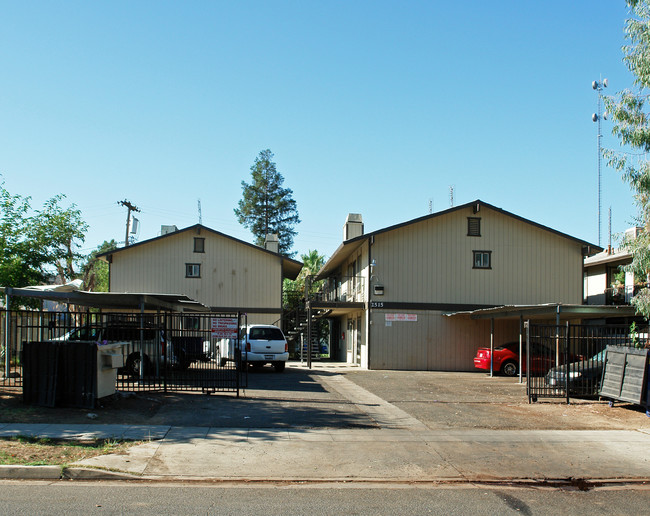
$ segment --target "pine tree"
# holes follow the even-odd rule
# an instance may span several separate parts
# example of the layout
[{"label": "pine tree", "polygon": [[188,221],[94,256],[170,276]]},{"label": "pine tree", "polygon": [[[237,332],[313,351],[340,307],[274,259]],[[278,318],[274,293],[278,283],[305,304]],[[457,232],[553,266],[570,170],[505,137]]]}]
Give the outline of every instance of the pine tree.
[{"label": "pine tree", "polygon": [[255,244],[263,246],[267,234],[277,234],[279,241],[279,252],[286,256],[292,256],[296,253],[290,253],[294,237],[297,233],[293,228],[300,222],[296,202],[292,197],[293,193],[291,189],[283,188],[284,177],[276,170],[276,164],[272,161],[274,154],[268,149],[260,152],[251,168],[252,182],[249,184],[242,180],[242,198],[234,211],[240,223],[251,231],[255,237]]}]

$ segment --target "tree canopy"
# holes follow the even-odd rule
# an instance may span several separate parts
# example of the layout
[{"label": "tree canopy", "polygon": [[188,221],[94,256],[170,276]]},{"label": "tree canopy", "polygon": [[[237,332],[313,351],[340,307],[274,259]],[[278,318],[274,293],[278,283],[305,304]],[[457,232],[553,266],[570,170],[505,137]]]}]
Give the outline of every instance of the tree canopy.
[{"label": "tree canopy", "polygon": [[284,279],[283,289],[285,293],[285,309],[295,309],[299,304],[301,299],[305,299],[305,296],[313,294],[319,290],[322,285],[322,281],[310,283],[310,289],[309,293],[305,292],[307,276],[315,276],[325,263],[325,256],[318,253],[318,250],[310,250],[305,254],[300,257],[303,263],[303,267],[295,280]]},{"label": "tree canopy", "polygon": [[113,239],[109,241],[105,241],[101,244],[88,256],[87,260],[82,267],[82,272],[83,288],[88,291],[99,292],[109,292],[109,268],[108,263],[97,258],[97,255],[117,249],[119,244]]},{"label": "tree canopy", "polygon": [[276,170],[276,165],[272,160],[275,155],[268,149],[260,152],[251,168],[251,184],[242,181],[242,197],[234,211],[240,223],[251,231],[255,237],[255,243],[263,247],[267,234],[273,233],[278,235],[280,253],[286,256],[292,256],[296,253],[291,252],[294,237],[297,233],[294,228],[300,221],[296,202],[293,198],[293,190],[283,187],[284,177]]},{"label": "tree canopy", "polygon": [[615,151],[610,149],[604,152],[610,165],[622,175],[633,191],[635,202],[639,210],[638,224],[644,227],[644,231],[637,237],[623,242],[623,246],[632,252],[632,262],[626,269],[633,272],[636,278],[644,282],[644,288],[632,299],[632,303],[646,319],[650,318],[650,291],[647,286],[650,281],[650,163],[646,155],[650,150],[650,113],[647,105],[650,82],[650,6],[649,0],[627,0],[630,16],[626,23],[625,34],[628,44],[623,47],[624,56],[623,60],[634,77],[634,89],[629,89],[604,99],[607,112],[614,123],[613,134],[619,138],[623,150]]},{"label": "tree canopy", "polygon": [[0,185],[0,244],[4,250],[0,258],[0,286],[21,287],[43,283],[54,273],[64,282],[74,279],[77,275],[74,269],[84,257],[78,250],[79,244],[84,242],[87,226],[75,204],[65,208],[62,205],[66,196],[60,193],[45,202],[42,209],[31,211],[31,198],[12,194],[6,190],[3,181]]}]

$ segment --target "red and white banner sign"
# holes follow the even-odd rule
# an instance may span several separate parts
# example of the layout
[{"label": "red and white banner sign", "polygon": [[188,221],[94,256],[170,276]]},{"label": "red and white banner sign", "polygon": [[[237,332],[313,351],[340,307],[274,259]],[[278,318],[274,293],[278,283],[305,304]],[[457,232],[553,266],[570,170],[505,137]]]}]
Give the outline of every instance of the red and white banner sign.
[{"label": "red and white banner sign", "polygon": [[238,330],[238,318],[211,318],[211,335],[215,338],[237,338]]},{"label": "red and white banner sign", "polygon": [[411,322],[417,322],[417,314],[392,313],[394,314],[387,313],[385,316],[385,320],[388,322],[402,321]]}]

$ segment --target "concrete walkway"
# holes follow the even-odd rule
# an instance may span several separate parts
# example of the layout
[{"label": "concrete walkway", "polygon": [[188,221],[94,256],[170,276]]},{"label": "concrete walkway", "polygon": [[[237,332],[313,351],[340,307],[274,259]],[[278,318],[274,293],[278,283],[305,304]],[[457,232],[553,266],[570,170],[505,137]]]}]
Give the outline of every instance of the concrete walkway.
[{"label": "concrete walkway", "polygon": [[[377,424],[380,428],[242,428],[158,426],[78,425],[38,425],[0,424],[0,436],[27,435],[75,439],[108,438],[143,440],[144,444],[133,446],[126,455],[105,455],[85,460],[58,474],[70,478],[141,478],[151,480],[255,481],[328,481],[471,482],[505,481],[510,482],[548,481],[650,481],[650,432],[646,430],[486,430],[463,429],[432,430],[412,416],[339,375],[328,375],[318,378],[326,387],[349,400]],[[39,478],[35,468],[0,467],[0,478]],[[56,478],[57,472],[49,470],[42,478]]]}]

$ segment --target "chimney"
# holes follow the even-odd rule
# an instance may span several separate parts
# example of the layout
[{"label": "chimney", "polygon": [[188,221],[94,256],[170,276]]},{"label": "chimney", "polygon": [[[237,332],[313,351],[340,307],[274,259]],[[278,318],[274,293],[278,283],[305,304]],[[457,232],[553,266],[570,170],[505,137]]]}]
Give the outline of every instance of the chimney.
[{"label": "chimney", "polygon": [[173,225],[161,225],[161,236],[164,235],[178,231],[178,230],[177,226]]},{"label": "chimney", "polygon": [[360,214],[349,213],[347,217],[343,230],[343,241],[358,237],[364,234],[364,227],[361,213]]},{"label": "chimney", "polygon": [[279,243],[278,234],[267,234],[264,245],[265,249],[272,252],[277,253],[279,252]]}]

